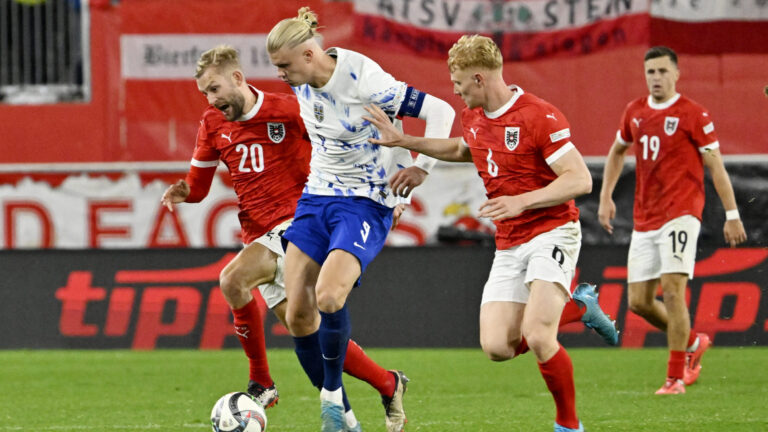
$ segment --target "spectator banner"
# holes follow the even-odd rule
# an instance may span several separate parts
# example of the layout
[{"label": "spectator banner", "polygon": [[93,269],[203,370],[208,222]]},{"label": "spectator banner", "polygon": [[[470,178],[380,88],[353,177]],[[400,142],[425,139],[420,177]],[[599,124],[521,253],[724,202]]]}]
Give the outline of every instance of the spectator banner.
[{"label": "spectator banner", "polygon": [[369,42],[394,46],[423,55],[445,58],[450,47],[461,35],[477,33],[494,37],[506,61],[526,60],[546,57],[580,55],[618,46],[639,44],[648,40],[648,15],[647,2],[605,0],[588,2],[527,0],[519,1],[458,0],[422,1],[400,0],[381,1],[375,0],[355,0],[357,37]]},{"label": "spectator banner", "polygon": [[[148,349],[173,347],[211,349],[239,347],[233,331],[231,314],[218,286],[218,274],[236,253],[231,249],[169,250],[79,251],[0,251],[0,272],[4,277],[0,290],[0,349],[41,348],[117,348]],[[493,249],[478,247],[438,247],[434,248],[385,248],[364,274],[361,285],[352,292],[348,302],[354,323],[353,337],[365,347],[478,347],[478,313],[481,294],[493,257]],[[686,294],[694,330],[708,333],[719,346],[768,345],[768,292],[764,275],[767,270],[768,249],[738,249],[703,250]],[[576,279],[594,283],[599,287],[601,308],[618,321],[621,347],[666,346],[666,336],[627,309],[626,270],[626,247],[583,247]],[[600,337],[578,322],[560,329],[560,339],[565,346],[605,346]],[[271,313],[265,313],[265,330],[268,347],[292,347],[292,339]],[[266,308],[260,296],[253,291],[262,309]]]},{"label": "spectator banner", "polygon": [[[355,0],[356,33],[359,38],[370,43],[390,46],[421,55],[445,58],[450,47],[463,34],[481,34],[493,37],[499,46],[506,61],[515,61],[586,54],[627,45],[666,44],[683,52],[702,53],[729,52],[766,52],[768,6],[767,2],[681,1],[595,0],[586,1],[552,0],[492,1],[487,0]],[[707,36],[702,40],[699,35]]]}]

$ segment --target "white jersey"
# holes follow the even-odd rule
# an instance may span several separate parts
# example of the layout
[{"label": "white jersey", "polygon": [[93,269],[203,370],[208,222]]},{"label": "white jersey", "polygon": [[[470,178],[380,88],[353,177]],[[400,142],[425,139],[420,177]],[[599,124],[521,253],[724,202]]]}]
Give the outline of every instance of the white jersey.
[{"label": "white jersey", "polygon": [[368,115],[363,106],[373,103],[392,116],[397,113],[406,95],[407,85],[395,79],[372,60],[359,53],[339,48],[331,48],[326,52],[337,60],[335,69],[329,81],[321,88],[315,88],[306,84],[293,88],[299,102],[301,115],[313,146],[309,176],[303,192],[310,194],[330,196],[357,196],[366,197],[388,207],[393,207],[402,200],[395,196],[388,184],[389,178],[399,170],[413,165],[413,158],[408,150],[401,148],[389,148],[369,143],[368,138],[379,138],[379,131],[361,116]]}]

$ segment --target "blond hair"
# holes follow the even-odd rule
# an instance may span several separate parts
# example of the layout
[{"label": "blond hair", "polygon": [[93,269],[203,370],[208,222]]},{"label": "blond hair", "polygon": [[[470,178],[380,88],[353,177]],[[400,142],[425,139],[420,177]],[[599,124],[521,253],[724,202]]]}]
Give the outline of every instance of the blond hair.
[{"label": "blond hair", "polygon": [[241,69],[238,52],[235,48],[229,45],[219,45],[202,53],[197,63],[195,78],[198,79],[202,76],[209,67],[213,67],[221,69],[230,68]]},{"label": "blond hair", "polygon": [[490,38],[479,35],[463,35],[452,47],[449,51],[448,65],[451,72],[453,72],[457,69],[466,69],[472,67],[478,67],[491,70],[501,69],[503,63],[503,59],[500,51],[497,45]]},{"label": "blond hair", "polygon": [[317,15],[311,11],[309,7],[303,7],[298,10],[298,17],[285,19],[274,26],[268,35],[267,40],[267,48],[268,52],[273,53],[285,46],[292,48],[304,42],[317,36],[318,20]]}]

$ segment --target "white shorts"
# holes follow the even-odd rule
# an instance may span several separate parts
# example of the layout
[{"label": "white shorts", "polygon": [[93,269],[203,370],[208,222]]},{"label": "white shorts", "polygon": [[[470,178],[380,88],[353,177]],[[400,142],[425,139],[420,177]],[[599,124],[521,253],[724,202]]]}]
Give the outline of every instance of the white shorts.
[{"label": "white shorts", "polygon": [[701,224],[697,217],[686,215],[671,220],[657,230],[641,232],[633,231],[628,256],[628,283],[640,282],[658,279],[662,274],[677,273],[688,274],[689,280],[693,278],[697,245]]},{"label": "white shorts", "polygon": [[284,282],[284,260],[285,254],[282,244],[282,234],[290,225],[293,219],[289,219],[276,226],[268,232],[255,240],[250,244],[259,243],[277,255],[277,263],[274,281],[259,285],[258,288],[268,307],[272,309],[286,298],[286,294]]},{"label": "white shorts", "polygon": [[571,283],[574,275],[581,244],[581,231],[579,222],[569,222],[550,231],[540,234],[527,242],[506,250],[496,250],[493,263],[488,280],[484,286],[481,304],[494,301],[513,302],[527,304],[530,293],[530,283],[535,279],[556,283],[570,296]]}]

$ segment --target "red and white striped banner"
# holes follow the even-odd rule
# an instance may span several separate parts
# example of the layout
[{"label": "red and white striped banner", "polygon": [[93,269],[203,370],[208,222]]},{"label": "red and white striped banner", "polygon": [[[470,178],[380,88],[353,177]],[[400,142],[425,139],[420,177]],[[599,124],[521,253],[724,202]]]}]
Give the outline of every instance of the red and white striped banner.
[{"label": "red and white striped banner", "polygon": [[684,52],[698,53],[721,52],[768,52],[768,2],[758,1],[721,2],[690,0],[661,0],[649,1],[627,0],[531,0],[509,1],[473,0],[355,0],[356,36],[367,43],[384,45],[422,55],[445,58],[451,45],[463,34],[483,34],[494,38],[507,61],[514,61],[587,54],[617,47],[632,45],[664,44]]}]

